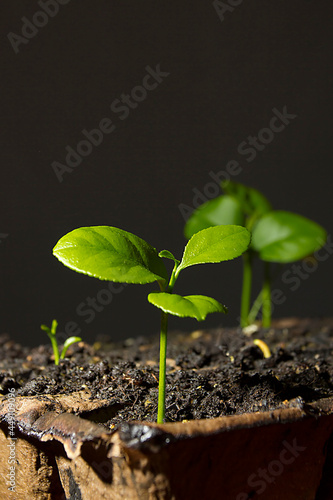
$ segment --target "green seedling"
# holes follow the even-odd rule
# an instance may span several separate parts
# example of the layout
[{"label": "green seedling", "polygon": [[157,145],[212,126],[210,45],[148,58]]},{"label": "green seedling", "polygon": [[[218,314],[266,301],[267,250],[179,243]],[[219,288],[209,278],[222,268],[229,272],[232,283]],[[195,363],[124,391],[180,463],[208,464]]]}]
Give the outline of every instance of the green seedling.
[{"label": "green seedling", "polygon": [[82,340],[80,337],[69,337],[65,342],[61,353],[59,357],[59,349],[56,337],[56,332],[58,324],[56,320],[54,319],[50,328],[43,324],[41,325],[41,329],[46,332],[49,337],[50,338],[54,354],[55,361],[55,365],[59,365],[59,360],[64,359],[67,351],[69,347],[73,344]]},{"label": "green seedling", "polygon": [[[159,252],[145,241],[131,233],[114,227],[105,226],[85,227],[76,229],[62,237],[53,249],[53,254],[66,266],[78,272],[103,280],[116,282],[137,284],[158,283],[160,291],[150,293],[147,298],[149,302],[161,310],[159,382],[158,413],[157,422],[162,423],[165,419],[166,354],[168,315],[170,314],[182,317],[191,317],[201,321],[205,319],[207,314],[216,312],[227,313],[226,307],[211,297],[199,295],[182,296],[173,293],[174,286],[181,271],[196,264],[217,263],[238,257],[248,248],[250,241],[250,234],[244,227],[233,225],[207,228],[192,237],[185,247],[181,261],[176,259],[172,253],[167,250]],[[163,258],[173,261],[173,269],[170,276],[165,266]]]},{"label": "green seedling", "polygon": [[[248,251],[243,254],[243,278],[241,302],[241,326],[245,327],[253,322],[262,307],[262,324],[265,328],[271,325],[271,285],[272,281],[271,272],[271,263],[284,264],[303,259],[321,248],[325,242],[327,235],[326,230],[316,223],[304,217],[294,213],[280,210],[273,210],[271,204],[264,195],[254,188],[230,181],[224,181],[221,185],[225,193],[203,204],[193,212],[186,223],[184,231],[186,237],[190,238],[198,231],[221,224],[237,224],[245,227],[252,232],[252,240]],[[253,262],[256,257],[263,261],[264,275],[262,289],[251,310],[250,308],[252,283]]]}]

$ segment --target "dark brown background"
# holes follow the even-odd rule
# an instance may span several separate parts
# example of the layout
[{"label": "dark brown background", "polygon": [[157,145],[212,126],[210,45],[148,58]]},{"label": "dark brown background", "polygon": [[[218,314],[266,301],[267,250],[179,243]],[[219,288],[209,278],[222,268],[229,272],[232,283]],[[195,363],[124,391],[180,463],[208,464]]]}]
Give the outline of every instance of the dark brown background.
[{"label": "dark brown background", "polygon": [[[155,286],[128,286],[89,323],[77,314],[77,306],[89,297],[95,298],[106,284],[68,270],[52,256],[52,247],[63,234],[79,226],[104,224],[117,226],[141,236],[159,249],[168,248],[180,257],[185,241],[182,235],[183,223],[179,204],[192,205],[194,187],[202,192],[209,179],[209,172],[223,170],[230,159],[239,161],[243,172],[235,179],[263,190],[277,208],[291,210],[312,218],[331,231],[332,129],[332,59],[332,1],[280,0],[244,0],[221,20],[211,1],[181,2],[71,0],[25,44],[20,44],[16,55],[7,35],[11,32],[21,36],[24,15],[29,21],[41,7],[36,1],[2,0],[0,8],[2,27],[1,90],[2,120],[0,224],[1,242],[0,332],[7,331],[23,343],[32,345],[46,340],[38,325],[58,318],[60,332],[71,320],[78,324],[84,339],[92,341],[98,334],[105,333],[117,338],[158,332],[159,312],[147,303],[146,296]],[[185,271],[177,283],[176,292],[209,294],[223,302],[231,308],[228,317],[212,315],[204,325],[237,324],[242,263],[238,261],[214,266],[198,266]],[[278,278],[276,285],[286,296],[285,303],[275,308],[274,315],[330,315],[332,301],[331,282],[333,258],[329,257],[293,291]],[[117,128],[59,184],[51,165],[53,161],[65,162],[65,146],[75,147],[83,137],[81,131],[94,129],[104,117],[112,118]],[[170,75],[122,121],[110,109],[111,102],[141,83],[148,65],[154,69],[158,63]],[[282,110],[283,106],[298,117],[250,162],[237,151],[239,144],[268,125],[275,108]],[[171,328],[193,329],[203,326],[191,320],[171,318]]]}]

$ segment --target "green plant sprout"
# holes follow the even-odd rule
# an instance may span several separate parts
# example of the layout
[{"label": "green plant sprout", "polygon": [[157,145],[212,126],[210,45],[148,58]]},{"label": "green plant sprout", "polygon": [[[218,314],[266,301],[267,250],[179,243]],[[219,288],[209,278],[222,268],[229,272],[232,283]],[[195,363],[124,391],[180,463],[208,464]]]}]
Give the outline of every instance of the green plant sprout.
[{"label": "green plant sprout", "polygon": [[[322,247],[327,237],[326,230],[316,223],[304,217],[294,213],[280,210],[274,210],[265,196],[256,189],[231,181],[222,181],[221,186],[225,193],[203,204],[194,211],[185,224],[184,233],[189,240],[199,230],[222,224],[235,224],[243,226],[253,233],[250,247],[243,255],[243,276],[240,319],[241,326],[244,327],[254,322],[261,307],[262,309],[262,324],[265,328],[270,326],[272,309],[271,288],[272,279],[270,263],[286,264],[303,259]],[[253,263],[255,256],[263,261],[264,275],[262,289],[250,310],[251,298]]]},{"label": "green plant sprout", "polygon": [[46,325],[42,324],[40,328],[47,333],[51,341],[52,346],[54,354],[55,361],[55,365],[59,365],[59,360],[64,359],[67,351],[69,347],[73,344],[82,340],[80,337],[71,337],[67,338],[63,346],[62,352],[59,357],[59,349],[56,337],[56,333],[58,322],[54,319],[52,322],[51,328],[47,327]]},{"label": "green plant sprout", "polygon": [[271,352],[268,346],[265,342],[260,339],[254,339],[253,342],[255,345],[259,347],[263,354],[264,358],[268,359],[269,358],[271,357]]},{"label": "green plant sprout", "polygon": [[[157,423],[163,423],[165,418],[166,355],[168,316],[170,314],[182,317],[191,317],[201,321],[205,319],[207,314],[216,312],[227,313],[226,307],[211,297],[199,295],[182,296],[172,293],[180,272],[188,267],[198,264],[217,263],[238,257],[248,248],[250,241],[250,233],[243,227],[235,225],[211,227],[194,234],[185,247],[181,261],[177,260],[171,252],[165,249],[159,252],[145,241],[131,233],[114,227],[104,226],[85,227],[76,229],[62,237],[53,249],[53,254],[66,266],[76,271],[99,279],[122,283],[143,284],[157,282],[161,291],[150,293],[147,298],[149,302],[161,310],[158,410]],[[162,258],[171,259],[174,263],[170,278]]]}]

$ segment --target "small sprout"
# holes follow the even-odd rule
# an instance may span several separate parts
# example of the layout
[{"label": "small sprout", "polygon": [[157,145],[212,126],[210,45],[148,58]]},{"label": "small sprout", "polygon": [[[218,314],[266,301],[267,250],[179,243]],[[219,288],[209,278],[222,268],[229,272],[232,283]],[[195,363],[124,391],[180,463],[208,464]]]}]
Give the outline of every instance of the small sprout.
[{"label": "small sprout", "polygon": [[263,341],[259,339],[254,339],[253,342],[255,345],[259,347],[263,354],[264,358],[268,359],[269,358],[271,357],[271,352],[267,344]]},{"label": "small sprout", "polygon": [[[193,265],[211,263],[217,263],[238,257],[247,250],[250,242],[250,234],[246,228],[236,225],[210,227],[201,231],[193,236],[186,245],[181,260],[176,259],[170,251],[166,250],[159,252],[145,241],[133,234],[114,227],[102,226],[78,228],[64,236],[59,240],[53,250],[54,255],[66,266],[78,272],[103,280],[125,283],[142,284],[157,282],[161,291],[149,293],[147,300],[161,311],[159,382],[158,411],[157,422],[162,423],[165,419],[166,352],[168,316],[170,314],[182,317],[192,317],[200,321],[204,320],[209,313],[219,312],[227,313],[226,307],[213,298],[200,295],[183,296],[172,293],[177,279],[181,271]],[[170,277],[162,258],[172,260],[174,264]]]},{"label": "small sprout", "polygon": [[55,361],[55,365],[59,365],[59,360],[64,358],[67,351],[69,347],[73,344],[82,340],[80,337],[70,337],[65,341],[60,357],[59,354],[59,349],[56,337],[56,333],[58,322],[54,319],[52,322],[51,329],[42,323],[41,329],[46,332],[49,337],[50,338],[54,354]]}]

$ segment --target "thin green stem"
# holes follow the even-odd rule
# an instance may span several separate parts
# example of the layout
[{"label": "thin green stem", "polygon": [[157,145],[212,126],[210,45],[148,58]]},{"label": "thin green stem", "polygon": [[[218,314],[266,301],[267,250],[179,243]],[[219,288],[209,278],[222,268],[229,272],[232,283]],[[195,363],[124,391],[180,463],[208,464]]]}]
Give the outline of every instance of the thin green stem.
[{"label": "thin green stem", "polygon": [[251,295],[252,275],[252,255],[248,252],[243,253],[243,279],[241,301],[241,327],[246,327],[249,323],[249,319],[248,319],[250,308]]},{"label": "thin green stem", "polygon": [[272,307],[271,300],[271,285],[270,270],[270,266],[269,262],[264,262],[264,281],[262,291],[262,327],[270,327],[271,323],[271,312]]},{"label": "thin green stem", "polygon": [[[168,313],[162,311],[161,316],[160,344],[159,376],[158,408],[157,423],[159,424],[164,423],[165,419],[165,399],[166,377],[166,363],[167,341],[168,317]],[[165,291],[168,293],[172,293],[177,277],[177,268],[179,264],[179,261],[176,261],[170,278],[168,286],[165,287]],[[162,292],[163,290],[161,286]]]},{"label": "thin green stem", "polygon": [[52,333],[48,333],[52,346],[54,354],[55,360],[55,365],[59,365],[59,350],[56,338]]},{"label": "thin green stem", "polygon": [[262,305],[262,291],[261,291],[254,302],[252,306],[248,316],[249,324],[253,324],[256,319],[260,309]]},{"label": "thin green stem", "polygon": [[158,410],[157,423],[162,424],[165,419],[165,398],[166,376],[166,360],[167,338],[168,314],[162,311],[161,320],[160,343],[160,350],[159,373],[159,381],[158,404]]},{"label": "thin green stem", "polygon": [[[252,324],[256,319],[258,315],[259,311],[262,306],[263,301],[262,290],[261,290],[253,304],[250,311],[249,316],[249,323]],[[274,282],[277,277],[281,274],[283,267],[284,266],[280,265],[273,276],[271,268],[270,271],[270,280],[271,284]]]},{"label": "thin green stem", "polygon": [[167,290],[171,294],[178,276],[180,271],[178,271],[179,263],[179,261],[177,261],[176,263],[175,261],[174,267],[172,272]]}]

